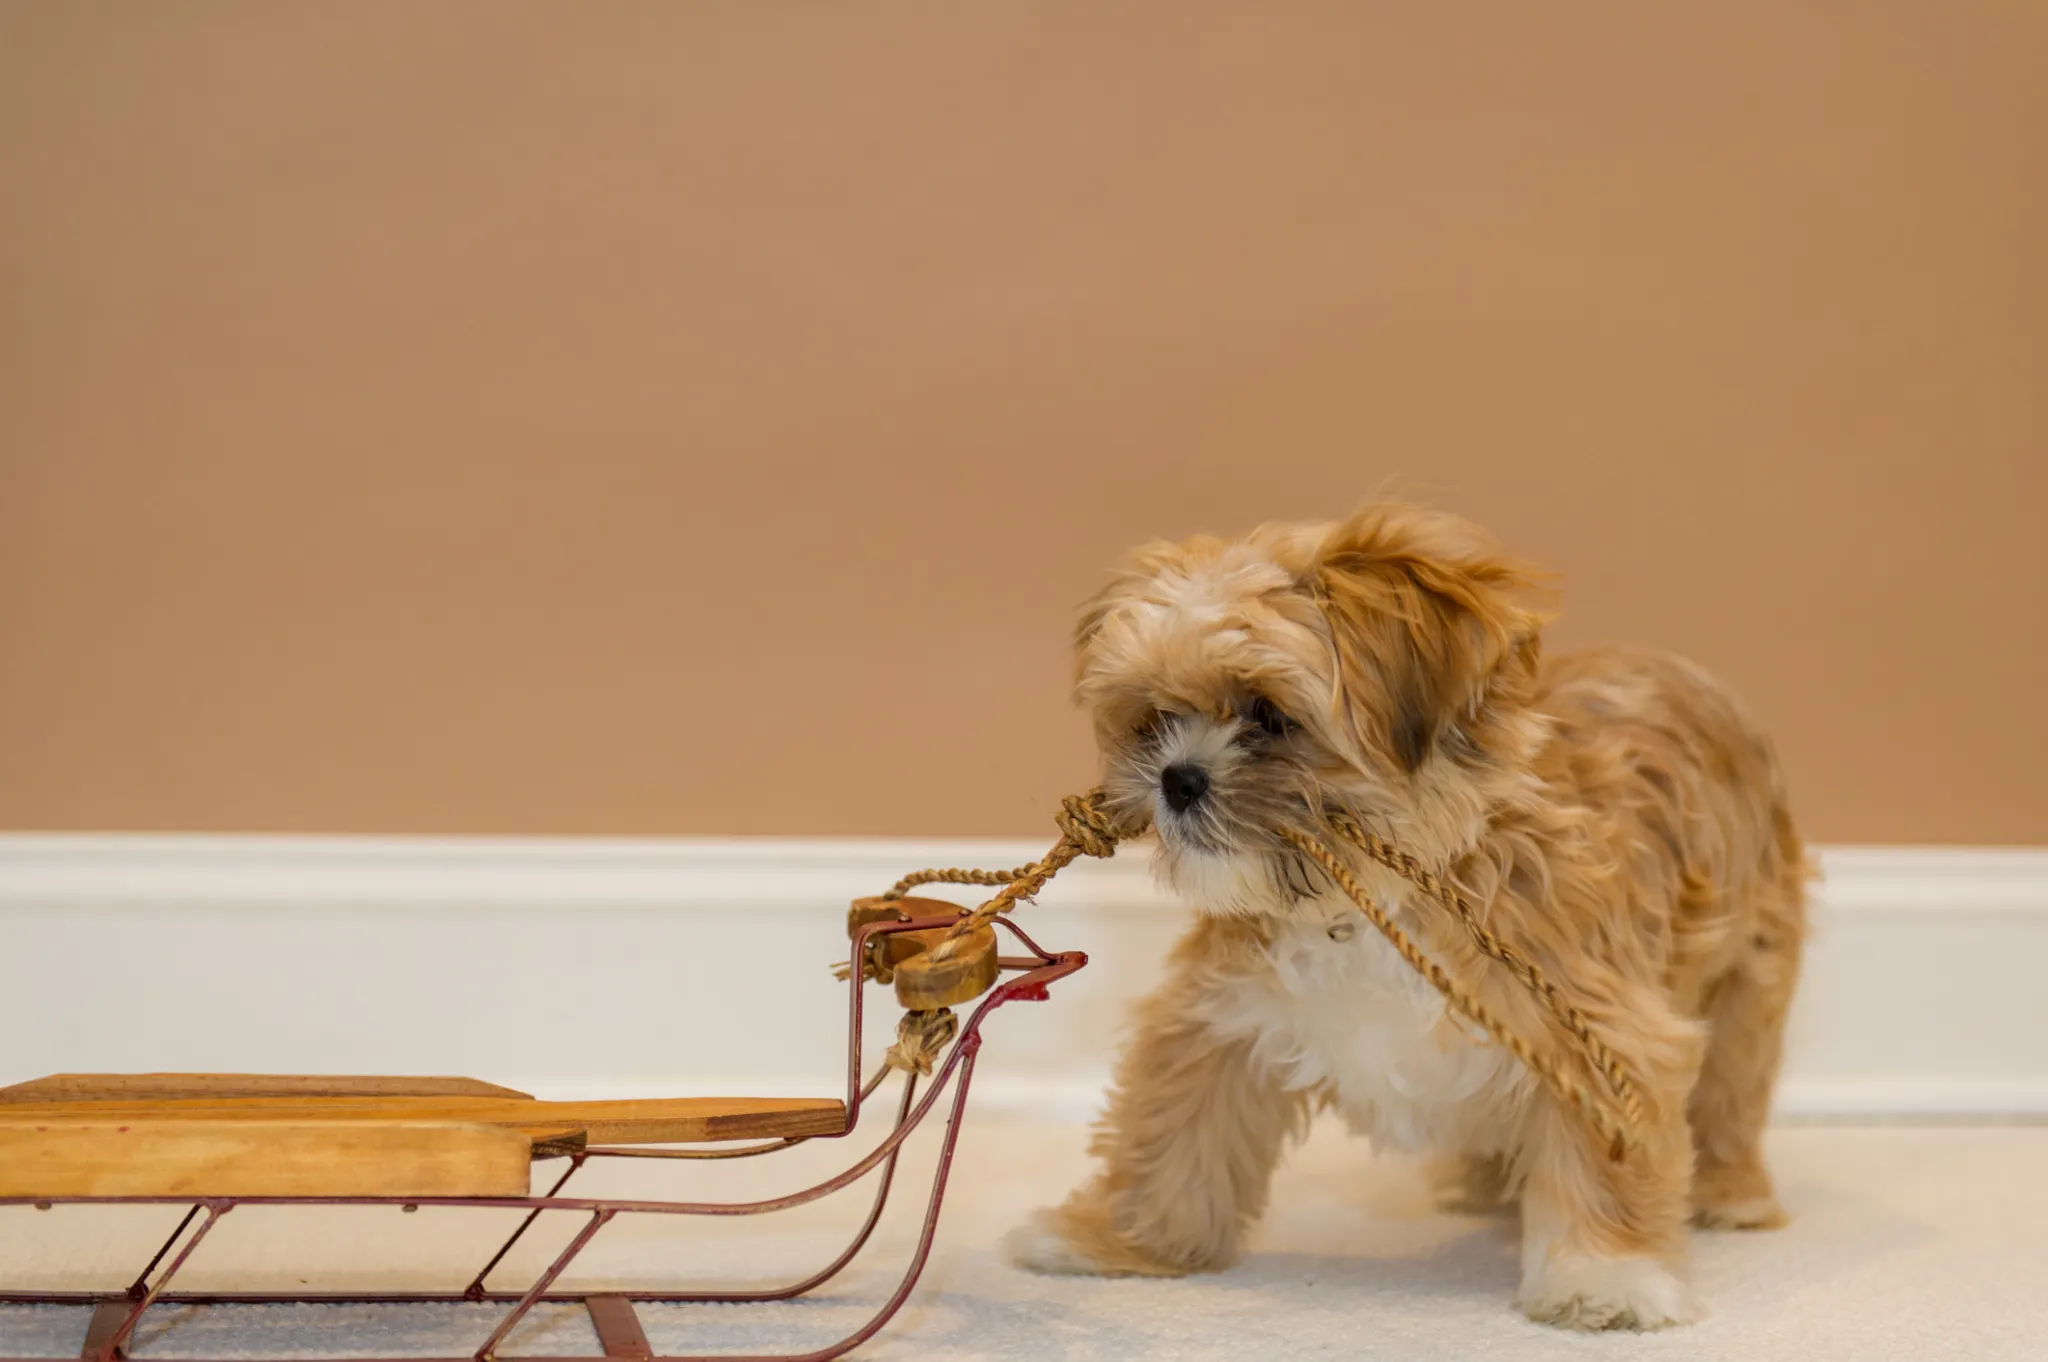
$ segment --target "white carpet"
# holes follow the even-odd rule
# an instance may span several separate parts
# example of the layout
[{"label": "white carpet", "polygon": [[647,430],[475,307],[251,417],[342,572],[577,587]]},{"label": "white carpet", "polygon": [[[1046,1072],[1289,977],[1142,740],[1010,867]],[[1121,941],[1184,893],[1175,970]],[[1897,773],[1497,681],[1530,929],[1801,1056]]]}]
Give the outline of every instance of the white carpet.
[{"label": "white carpet", "polygon": [[[1270,1218],[1244,1263],[1227,1273],[1183,1281],[1052,1279],[1024,1275],[999,1261],[996,1240],[1031,1207],[1059,1198],[1085,1171],[1082,1129],[969,1120],[933,1264],[899,1319],[859,1356],[877,1359],[1311,1359],[1797,1359],[2037,1359],[2048,1357],[2048,1127],[1798,1128],[1775,1131],[1770,1146],[1794,1225],[1773,1234],[1696,1236],[1692,1276],[1709,1314],[1704,1324],[1657,1335],[1572,1336],[1525,1322],[1508,1303],[1518,1272],[1512,1238],[1503,1222],[1435,1213],[1406,1170],[1332,1128],[1320,1128],[1283,1171]],[[453,1212],[244,1210],[229,1215],[179,1280],[186,1287],[460,1288],[503,1233],[504,1219]],[[139,1353],[146,1358],[420,1355],[475,1347],[503,1307],[155,1309],[142,1325]],[[735,1284],[797,1278],[831,1257],[865,1208],[856,1189],[837,1204],[749,1222],[616,1222],[599,1235],[564,1285],[664,1285],[708,1278]],[[875,1245],[819,1300],[771,1307],[640,1307],[654,1347],[671,1352],[798,1350],[831,1341],[864,1318],[900,1265],[923,1189],[930,1149],[914,1146],[908,1177]],[[175,1211],[0,1208],[0,1285],[103,1289],[123,1285],[176,1219]],[[854,1151],[818,1143],[775,1160],[707,1167],[608,1165],[585,1170],[572,1192],[744,1196],[801,1185]],[[85,1310],[0,1308],[0,1356],[77,1356]],[[539,1311],[506,1352],[597,1354],[596,1339],[579,1308]],[[533,1272],[576,1228],[567,1215],[538,1229],[493,1285]]]}]

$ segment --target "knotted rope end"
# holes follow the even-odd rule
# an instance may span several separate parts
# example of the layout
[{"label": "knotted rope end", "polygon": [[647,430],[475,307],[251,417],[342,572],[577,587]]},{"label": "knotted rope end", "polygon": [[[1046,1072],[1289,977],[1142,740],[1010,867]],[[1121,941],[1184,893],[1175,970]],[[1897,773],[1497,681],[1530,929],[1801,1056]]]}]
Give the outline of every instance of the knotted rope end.
[{"label": "knotted rope end", "polygon": [[921,1075],[931,1075],[938,1054],[957,1035],[958,1019],[949,1007],[935,1010],[906,1012],[899,1023],[897,1040],[886,1053],[884,1062],[889,1067]]},{"label": "knotted rope end", "polygon": [[1066,796],[1054,820],[1064,838],[1080,854],[1101,859],[1112,856],[1122,835],[1116,821],[1105,808],[1105,796],[1099,788],[1083,794]]}]

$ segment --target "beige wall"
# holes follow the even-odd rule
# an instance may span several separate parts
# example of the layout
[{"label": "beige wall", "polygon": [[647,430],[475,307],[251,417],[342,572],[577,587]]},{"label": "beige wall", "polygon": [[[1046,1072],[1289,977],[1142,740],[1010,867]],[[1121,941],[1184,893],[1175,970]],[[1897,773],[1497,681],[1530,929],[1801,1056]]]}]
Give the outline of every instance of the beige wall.
[{"label": "beige wall", "polygon": [[1113,4],[29,3],[0,0],[0,827],[555,833],[1031,833],[1092,768],[1083,725],[1064,697],[1069,612],[1120,548],[1142,537],[1333,512],[1388,484],[1459,507],[1568,574],[1559,645],[1626,639],[1681,647],[1736,681],[1780,736],[1811,833],[1831,841],[2048,841],[2044,493],[2048,493],[2048,10],[2027,3]]}]

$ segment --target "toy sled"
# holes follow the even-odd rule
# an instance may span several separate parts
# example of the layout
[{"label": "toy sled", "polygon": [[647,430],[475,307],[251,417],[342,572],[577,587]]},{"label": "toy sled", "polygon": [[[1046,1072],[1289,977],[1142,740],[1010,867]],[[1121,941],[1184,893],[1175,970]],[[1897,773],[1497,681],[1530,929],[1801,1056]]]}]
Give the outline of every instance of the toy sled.
[{"label": "toy sled", "polygon": [[[537,1303],[570,1301],[584,1305],[606,1357],[658,1361],[635,1314],[635,1303],[757,1303],[794,1299],[833,1279],[863,1249],[885,1210],[903,1144],[941,1102],[948,1110],[919,1236],[899,1283],[866,1323],[839,1341],[782,1361],[824,1362],[857,1347],[886,1324],[911,1293],[932,1246],[986,1016],[1009,1001],[1045,999],[1048,985],[1084,966],[1084,954],[1044,952],[1009,920],[937,900],[906,897],[899,889],[856,902],[850,916],[848,1081],[844,1098],[550,1102],[472,1079],[206,1075],[59,1075],[0,1089],[0,1206],[172,1204],[190,1209],[125,1290],[102,1292],[0,1291],[0,1303],[92,1306],[77,1357],[122,1359],[144,1314],[155,1305],[498,1302],[508,1307],[473,1349],[447,1358],[490,1359]],[[463,1290],[408,1292],[178,1292],[172,1283],[221,1219],[240,1206],[438,1206],[527,1212],[523,1220]],[[825,1266],[783,1287],[748,1291],[555,1291],[554,1284],[605,1225],[622,1217],[759,1215],[807,1204],[842,1190],[880,1169],[872,1206],[850,1244]],[[738,1204],[575,1197],[564,1189],[591,1159],[749,1157],[849,1135],[891,1071],[902,1073],[893,1126],[874,1149],[829,1180],[787,1196]],[[487,1280],[543,1212],[581,1217],[581,1228],[538,1276],[513,1290]],[[886,1060],[863,1080],[863,999],[867,982],[891,982],[906,1016]],[[925,872],[912,880],[1002,883],[996,872]],[[533,1166],[547,1161],[566,1165],[544,1194],[533,1195]],[[998,955],[998,928],[1022,949],[1019,955]],[[981,999],[963,1023],[950,1008]]]}]

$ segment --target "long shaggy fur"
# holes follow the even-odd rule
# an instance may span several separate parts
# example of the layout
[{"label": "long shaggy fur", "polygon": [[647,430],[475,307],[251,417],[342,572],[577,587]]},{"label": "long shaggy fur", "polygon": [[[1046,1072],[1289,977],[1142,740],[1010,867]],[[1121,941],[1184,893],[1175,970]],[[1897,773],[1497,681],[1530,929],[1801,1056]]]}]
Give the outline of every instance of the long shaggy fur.
[{"label": "long shaggy fur", "polygon": [[[1679,1273],[1687,1223],[1762,1228],[1784,1220],[1758,1148],[1804,936],[1806,864],[1771,747],[1724,688],[1682,658],[1611,650],[1542,661],[1539,638],[1548,610],[1545,580],[1456,516],[1378,504],[1339,524],[1266,526],[1235,542],[1204,538],[1141,548],[1081,615],[1077,693],[1095,722],[1112,808],[1159,828],[1158,871],[1200,914],[1171,957],[1165,984],[1142,1004],[1094,1145],[1099,1176],[1013,1238],[1015,1257],[1042,1270],[1171,1275],[1226,1266],[1263,1207],[1271,1168],[1312,1109],[1326,1106],[1381,1143],[1452,1157],[1464,1195],[1519,1201],[1524,1249],[1520,1306],[1534,1318],[1578,1328],[1661,1327],[1695,1315]],[[1621,1163],[1514,1060],[1457,1020],[1274,829],[1316,829],[1339,808],[1435,867],[1480,907],[1490,924],[1558,981],[1639,1084],[1648,1111],[1641,1148]],[[1354,872],[1432,955],[1522,1034],[1565,1047],[1538,1004],[1406,883],[1362,859]]]}]

